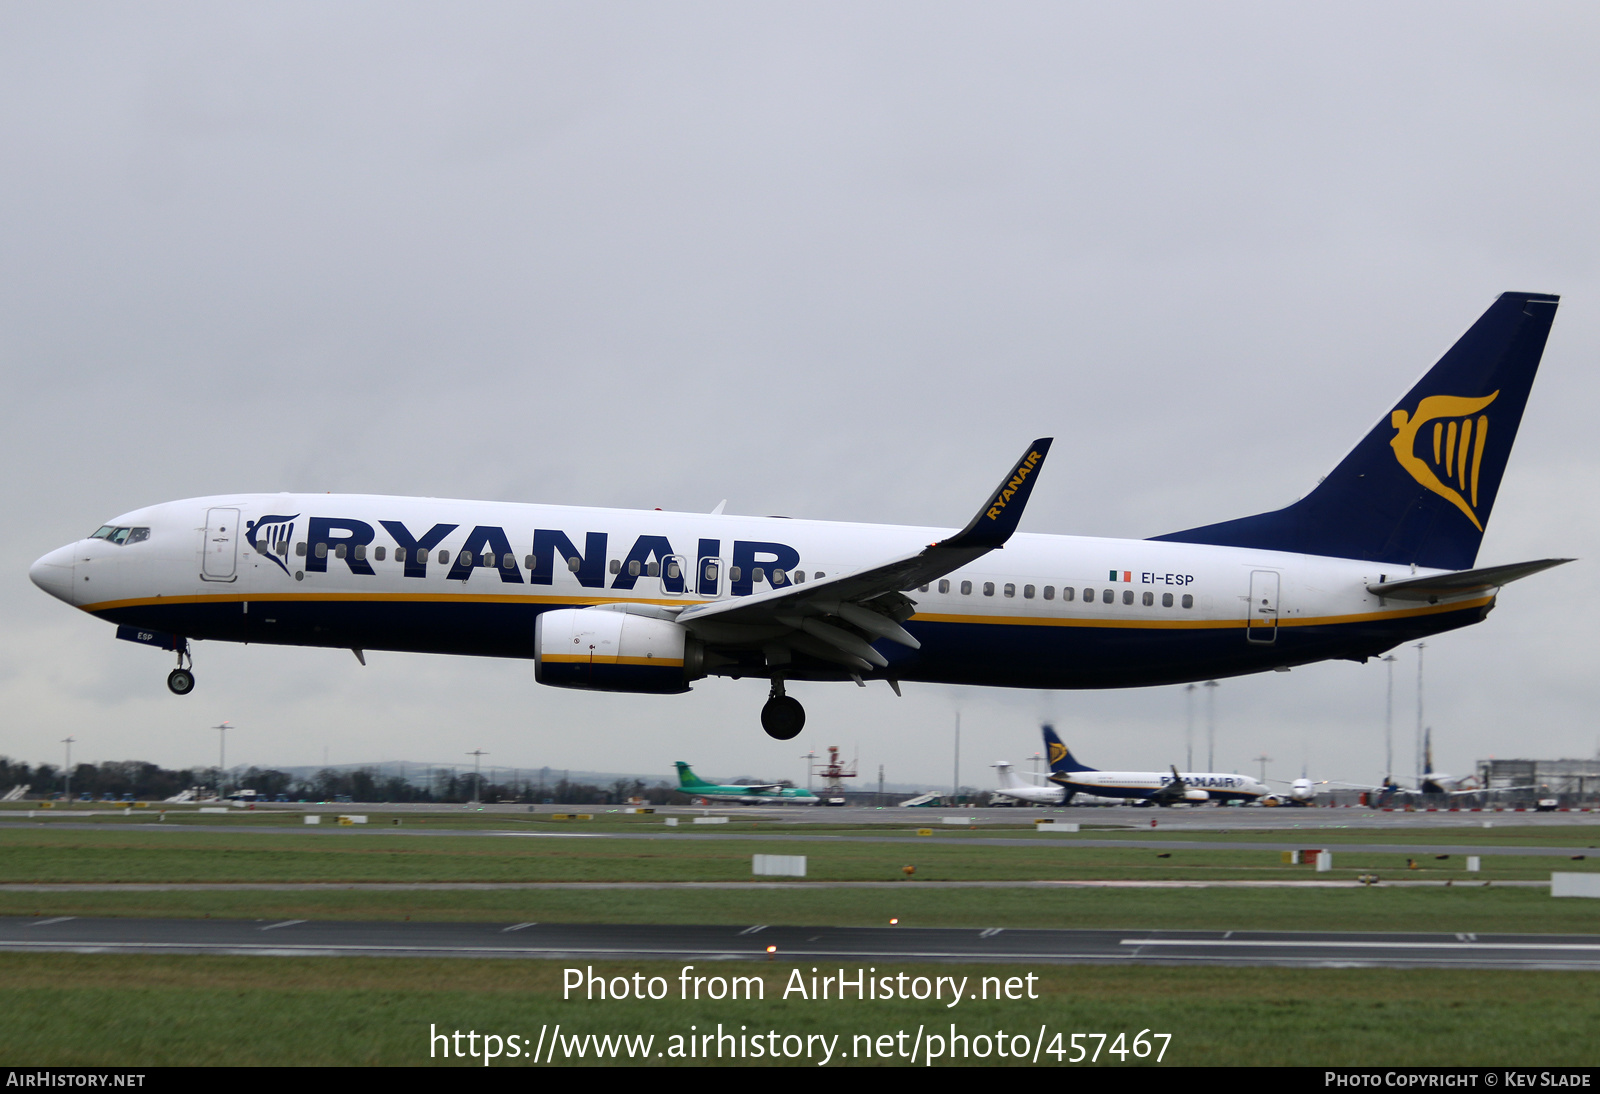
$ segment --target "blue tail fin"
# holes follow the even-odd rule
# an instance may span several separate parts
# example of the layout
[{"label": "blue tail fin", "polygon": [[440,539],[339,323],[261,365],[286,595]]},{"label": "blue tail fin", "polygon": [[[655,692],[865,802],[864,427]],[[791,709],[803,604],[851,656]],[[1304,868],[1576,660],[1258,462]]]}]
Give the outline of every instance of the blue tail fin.
[{"label": "blue tail fin", "polygon": [[1051,725],[1045,724],[1042,728],[1051,775],[1097,770],[1076,761],[1068,749],[1055,732]]},{"label": "blue tail fin", "polygon": [[1559,302],[1559,296],[1510,292],[1502,295],[1439,361],[1308,496],[1281,510],[1153,537],[1158,540],[1275,550],[1456,570],[1472,568]]}]

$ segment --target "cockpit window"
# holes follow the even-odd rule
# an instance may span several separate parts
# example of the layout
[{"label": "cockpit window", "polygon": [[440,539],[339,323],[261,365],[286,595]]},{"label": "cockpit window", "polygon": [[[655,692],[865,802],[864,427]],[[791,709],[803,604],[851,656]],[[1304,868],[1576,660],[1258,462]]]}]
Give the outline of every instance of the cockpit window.
[{"label": "cockpit window", "polygon": [[150,535],[150,528],[145,527],[112,526],[106,525],[97,530],[90,538],[95,539],[104,539],[115,544],[120,545],[142,542],[148,540]]}]

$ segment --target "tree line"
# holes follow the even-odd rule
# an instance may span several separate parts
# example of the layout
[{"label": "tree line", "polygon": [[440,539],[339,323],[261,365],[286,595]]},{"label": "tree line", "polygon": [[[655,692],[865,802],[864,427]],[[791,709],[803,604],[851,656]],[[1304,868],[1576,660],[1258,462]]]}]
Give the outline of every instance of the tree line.
[{"label": "tree line", "polygon": [[[636,798],[653,805],[688,803],[689,798],[664,782],[648,785],[642,780],[616,779],[604,787],[563,778],[549,782],[535,775],[513,778],[491,775],[478,776],[449,768],[428,768],[404,777],[375,768],[338,769],[324,768],[308,777],[256,766],[224,773],[214,766],[172,770],[144,761],[110,761],[97,764],[79,763],[70,770],[70,794],[75,798],[87,793],[97,800],[130,796],[136,800],[162,800],[196,787],[217,788],[220,778],[229,793],[249,789],[270,801],[282,795],[293,801],[339,801],[385,803],[551,802],[580,805],[621,804]],[[0,756],[0,795],[18,785],[29,786],[28,799],[52,798],[69,791],[67,773],[62,766],[47,764],[31,765]]]}]

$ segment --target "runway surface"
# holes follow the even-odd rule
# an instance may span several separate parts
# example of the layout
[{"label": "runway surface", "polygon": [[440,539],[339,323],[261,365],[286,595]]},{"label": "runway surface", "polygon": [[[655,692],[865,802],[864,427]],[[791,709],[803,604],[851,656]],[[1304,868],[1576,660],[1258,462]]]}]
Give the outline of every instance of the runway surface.
[{"label": "runway surface", "polygon": [[897,961],[1199,965],[1260,965],[1305,967],[1466,968],[1600,970],[1600,936],[1299,932],[779,927],[447,923],[84,918],[64,917],[0,918],[0,952],[65,952],[95,954],[183,954],[285,956],[366,956],[698,961],[747,960],[880,962]]},{"label": "runway surface", "polygon": [[[1057,847],[1132,848],[1172,852],[1189,850],[1280,851],[1303,849],[1317,843],[1315,832],[1262,832],[1278,838],[1249,840],[1192,838],[1164,839],[1137,837],[1099,838],[1093,833],[993,835],[955,834],[935,828],[935,835],[923,837],[906,828],[882,832],[810,834],[790,831],[732,832],[645,828],[606,832],[398,827],[345,827],[207,824],[162,824],[150,820],[116,827],[88,822],[21,819],[12,824],[62,830],[165,832],[226,832],[230,834],[294,834],[327,838],[396,837],[457,838],[467,837],[545,840],[720,841],[774,844],[883,843],[924,846],[932,844],[1003,847]],[[1391,843],[1330,842],[1322,846],[1335,853],[1418,854],[1451,854],[1489,856],[1584,858],[1600,848],[1589,844],[1560,846],[1466,843],[1468,830],[1450,834],[1464,839],[1458,843],[1421,842]]]}]

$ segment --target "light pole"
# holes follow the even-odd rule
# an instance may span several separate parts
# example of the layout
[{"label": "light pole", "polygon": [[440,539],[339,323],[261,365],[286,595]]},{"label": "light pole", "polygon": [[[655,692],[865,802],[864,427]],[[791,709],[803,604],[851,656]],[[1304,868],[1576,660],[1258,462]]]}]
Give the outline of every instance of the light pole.
[{"label": "light pole", "polygon": [[1423,755],[1424,685],[1424,652],[1427,647],[1425,642],[1418,642],[1415,647],[1418,652],[1417,679],[1417,715],[1416,730],[1414,776],[1420,778],[1424,765]]},{"label": "light pole", "polygon": [[808,792],[811,792],[813,787],[813,781],[814,762],[817,756],[814,750],[800,756],[807,761],[806,786]]},{"label": "light pole", "polygon": [[1216,680],[1205,681],[1204,687],[1208,689],[1207,693],[1208,707],[1208,754],[1207,771],[1215,771],[1214,752],[1216,723],[1215,714],[1215,689],[1220,686]]},{"label": "light pole", "polygon": [[1386,746],[1385,779],[1390,780],[1393,774],[1392,750],[1393,746],[1393,705],[1394,665],[1397,659],[1392,653],[1380,659],[1387,664],[1386,729],[1385,738]]},{"label": "light pole", "polygon": [[1255,758],[1260,765],[1260,776],[1258,781],[1264,784],[1266,780],[1265,771],[1265,765],[1273,759],[1264,752]]},{"label": "light pole", "polygon": [[480,804],[481,788],[481,755],[490,754],[480,749],[466,754],[474,755],[475,766],[474,789],[471,804],[475,805]]},{"label": "light pole", "polygon": [[954,755],[953,778],[952,805],[956,805],[959,798],[959,757],[961,714],[959,708],[955,714],[954,741]]},{"label": "light pole", "polygon": [[225,792],[225,735],[227,730],[233,728],[227,721],[211,728],[219,731],[219,769],[217,795],[219,799],[223,797]]},{"label": "light pole", "polygon": [[71,801],[70,784],[72,771],[71,762],[71,745],[76,739],[70,735],[62,740],[65,746],[65,759],[64,763],[65,781],[64,795],[69,802]]},{"label": "light pole", "polygon": [[1194,694],[1197,685],[1191,683],[1185,686],[1187,715],[1186,724],[1186,770],[1193,771],[1194,707]]}]

